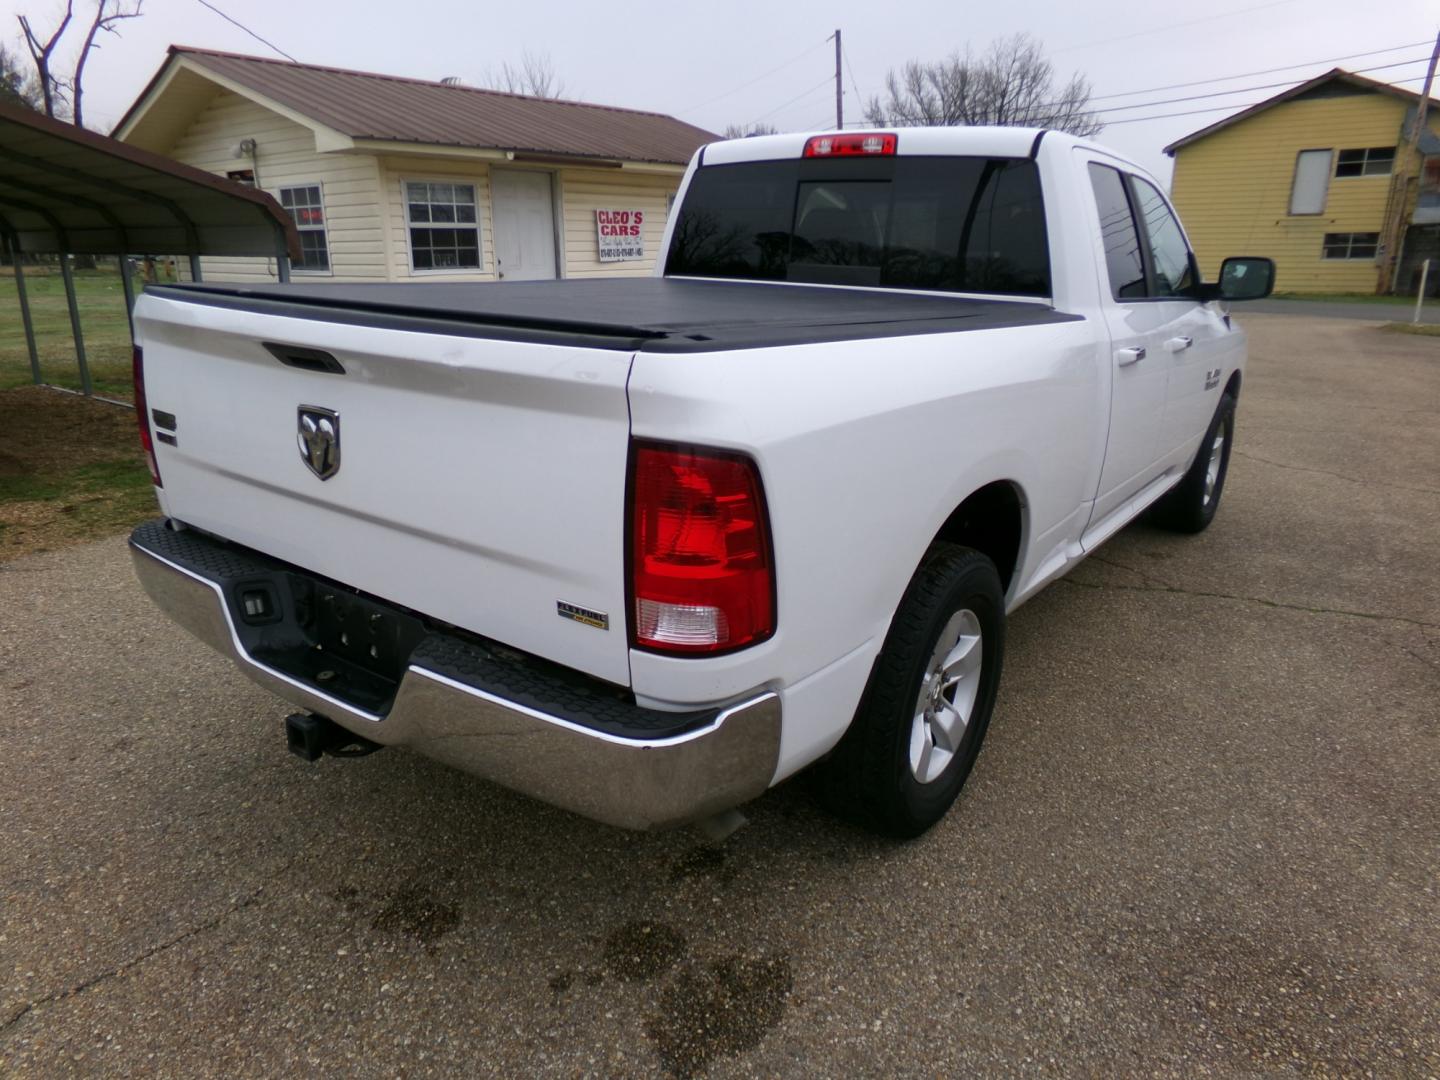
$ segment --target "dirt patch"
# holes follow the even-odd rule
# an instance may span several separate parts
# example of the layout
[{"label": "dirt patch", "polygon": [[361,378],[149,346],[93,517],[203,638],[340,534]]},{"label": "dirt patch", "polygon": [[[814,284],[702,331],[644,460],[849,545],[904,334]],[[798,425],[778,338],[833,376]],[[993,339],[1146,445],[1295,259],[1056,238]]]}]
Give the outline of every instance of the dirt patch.
[{"label": "dirt patch", "polygon": [[0,430],[7,434],[0,456],[0,561],[122,532],[159,512],[139,446],[133,410],[36,387],[0,390]]}]

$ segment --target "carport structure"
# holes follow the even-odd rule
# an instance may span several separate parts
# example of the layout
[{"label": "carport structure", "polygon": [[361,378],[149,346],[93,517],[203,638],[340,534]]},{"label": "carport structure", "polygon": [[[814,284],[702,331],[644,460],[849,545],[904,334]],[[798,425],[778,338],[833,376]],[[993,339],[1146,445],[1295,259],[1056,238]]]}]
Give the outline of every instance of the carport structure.
[{"label": "carport structure", "polygon": [[119,255],[128,316],[134,307],[133,284],[123,260],[129,255],[154,254],[189,256],[192,279],[201,280],[199,255],[243,255],[276,257],[281,282],[289,280],[289,258],[300,254],[298,235],[289,214],[268,194],[23,108],[0,105],[0,237],[10,249],[33,381],[43,383],[21,256],[25,254],[59,254],[83,394],[93,393],[69,255]]}]

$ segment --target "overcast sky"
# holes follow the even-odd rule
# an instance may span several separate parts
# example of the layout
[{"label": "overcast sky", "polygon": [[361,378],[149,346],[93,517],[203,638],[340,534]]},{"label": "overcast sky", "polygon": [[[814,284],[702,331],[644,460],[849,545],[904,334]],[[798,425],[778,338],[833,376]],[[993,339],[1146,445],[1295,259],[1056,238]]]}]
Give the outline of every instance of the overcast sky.
[{"label": "overcast sky", "polygon": [[[213,4],[299,61],[431,79],[453,76],[478,84],[487,70],[529,51],[549,54],[572,98],[670,113],[710,130],[762,121],[790,131],[834,125],[833,47],[824,40],[840,27],[849,64],[844,78],[846,119],[860,118],[861,101],[882,90],[887,70],[911,59],[937,59],[968,45],[980,50],[994,38],[1026,30],[1041,39],[1062,78],[1077,70],[1090,79],[1098,107],[1149,105],[1104,113],[1110,124],[1099,138],[1168,179],[1164,144],[1281,90],[1265,84],[1297,82],[1333,67],[1332,58],[1408,45],[1398,50],[1338,62],[1351,70],[1415,61],[1366,74],[1418,90],[1434,35],[1439,12],[1432,0],[1217,0],[1216,5],[1137,5],[1114,0],[1062,3],[1051,0],[1012,0],[1004,4],[966,4],[933,0],[834,0],[827,4],[756,0],[700,5],[652,0],[593,2],[418,0],[381,4],[362,0],[212,0]],[[122,37],[107,36],[87,69],[85,114],[90,126],[109,131],[159,66],[171,42],[271,57],[277,54],[195,0],[145,0],[145,17],[122,25]],[[8,45],[19,47],[17,13],[29,14],[36,27],[54,25],[64,0],[0,0],[0,31]],[[1305,66],[1219,83],[1119,97],[1113,95],[1287,66]],[[1163,104],[1149,103],[1231,89],[1229,96]],[[1137,122],[1117,121],[1216,107],[1215,111]],[[76,9],[89,11],[94,0],[75,0]]]}]

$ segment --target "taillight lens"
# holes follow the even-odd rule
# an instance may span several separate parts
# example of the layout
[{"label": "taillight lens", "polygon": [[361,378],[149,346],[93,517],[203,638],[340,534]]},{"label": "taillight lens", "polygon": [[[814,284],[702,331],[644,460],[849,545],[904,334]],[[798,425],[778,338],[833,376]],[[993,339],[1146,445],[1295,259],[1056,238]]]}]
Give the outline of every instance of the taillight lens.
[{"label": "taillight lens", "polygon": [[775,628],[773,558],[761,480],[754,462],[742,455],[676,445],[636,443],[631,458],[631,566],[633,601],[630,638],[637,647],[678,654],[712,654],[744,647],[768,638]]},{"label": "taillight lens", "polygon": [[803,152],[803,157],[894,156],[899,141],[894,133],[855,133],[815,136],[807,140]]},{"label": "taillight lens", "polygon": [[141,347],[135,346],[132,353],[132,364],[134,401],[141,443],[154,485],[158,487],[163,486],[155,454],[144,384],[143,367],[143,353]]}]

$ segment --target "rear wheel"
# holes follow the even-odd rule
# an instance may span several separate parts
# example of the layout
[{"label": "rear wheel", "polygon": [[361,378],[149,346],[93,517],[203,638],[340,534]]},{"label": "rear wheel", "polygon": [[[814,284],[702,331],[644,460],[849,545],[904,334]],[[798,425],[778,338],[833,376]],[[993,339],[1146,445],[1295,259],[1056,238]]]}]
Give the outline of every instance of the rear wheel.
[{"label": "rear wheel", "polygon": [[836,812],[894,836],[916,837],[938,821],[954,802],[973,767],[993,709],[1000,675],[1004,640],[1003,594],[996,566],[984,554],[954,544],[935,544],[905,592],[850,730],[820,770],[825,800]]},{"label": "rear wheel", "polygon": [[1235,399],[1228,393],[1223,395],[1191,466],[1181,481],[1156,503],[1151,513],[1151,520],[1157,525],[1177,532],[1196,533],[1204,530],[1214,518],[1224,487],[1235,429]]}]

